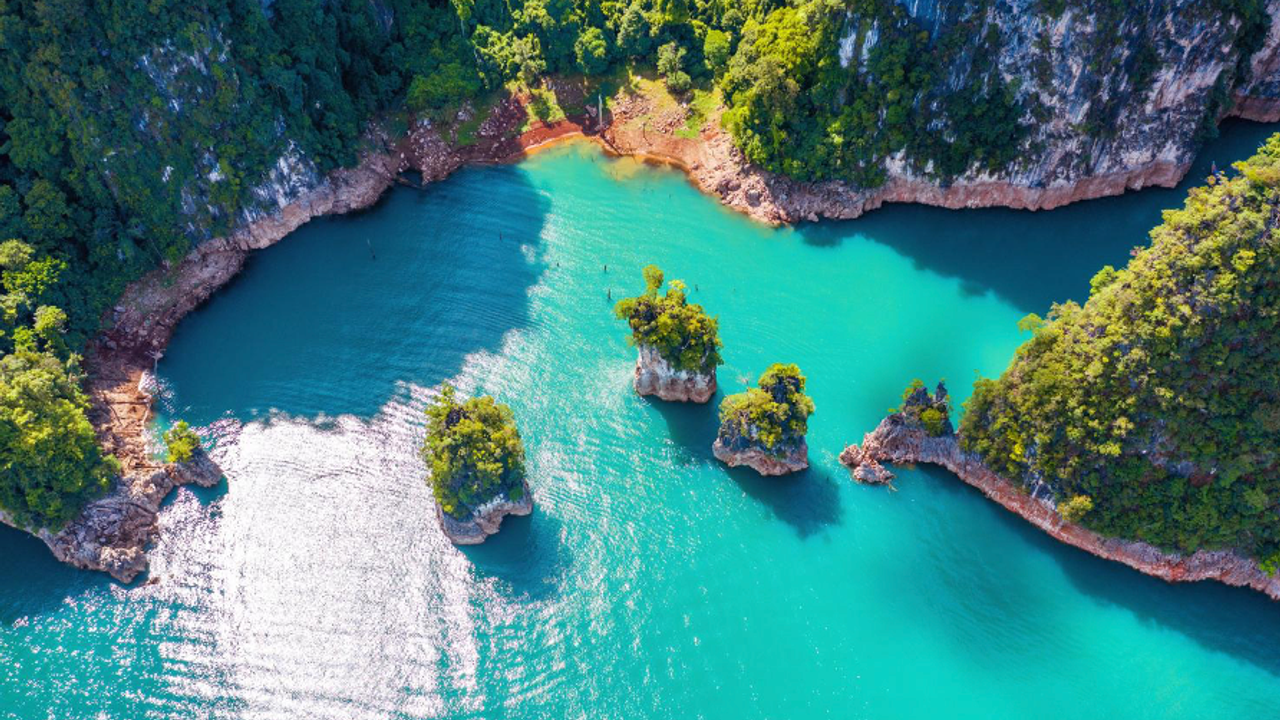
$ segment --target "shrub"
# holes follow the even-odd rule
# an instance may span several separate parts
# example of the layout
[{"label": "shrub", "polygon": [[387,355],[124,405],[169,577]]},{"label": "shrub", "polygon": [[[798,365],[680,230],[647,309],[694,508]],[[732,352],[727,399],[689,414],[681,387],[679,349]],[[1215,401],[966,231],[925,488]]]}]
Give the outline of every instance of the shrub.
[{"label": "shrub", "polygon": [[1259,564],[1259,568],[1267,575],[1273,577],[1280,568],[1280,552],[1276,552],[1263,559]]},{"label": "shrub", "polygon": [[674,94],[678,95],[682,95],[688,92],[692,86],[692,81],[689,75],[682,70],[677,71],[666,77],[666,84],[669,91]]},{"label": "shrub", "polygon": [[1087,513],[1093,509],[1093,503],[1091,498],[1086,495],[1076,495],[1064,502],[1059,504],[1058,511],[1062,518],[1067,521],[1073,523],[1078,523]]},{"label": "shrub", "polygon": [[190,427],[186,421],[179,421],[164,433],[163,437],[167,450],[167,461],[173,463],[183,463],[191,461],[195,452],[200,446],[200,440],[198,436]]},{"label": "shrub", "polygon": [[920,414],[920,420],[928,434],[933,437],[938,437],[945,434],[945,423],[947,419],[947,415],[936,408],[931,407],[923,410]]}]

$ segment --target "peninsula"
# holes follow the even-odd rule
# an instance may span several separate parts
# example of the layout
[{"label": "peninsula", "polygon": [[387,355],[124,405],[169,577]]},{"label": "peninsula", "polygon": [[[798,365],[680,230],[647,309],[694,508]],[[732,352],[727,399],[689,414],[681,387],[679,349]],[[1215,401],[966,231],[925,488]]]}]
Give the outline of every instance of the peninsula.
[{"label": "peninsula", "polygon": [[1280,600],[1280,345],[1280,253],[1276,230],[1280,209],[1280,136],[1273,136],[1252,158],[1207,178],[1207,185],[1191,190],[1183,209],[1167,211],[1148,248],[1137,249],[1125,268],[1104,267],[1093,279],[1088,302],[1056,304],[1047,319],[1028,315],[1021,326],[1032,334],[999,379],[978,379],[957,433],[925,416],[937,401],[917,387],[904,406],[841,458],[858,473],[874,477],[878,461],[939,463],[1059,539],[1169,581],[1211,579],[1254,588]]}]

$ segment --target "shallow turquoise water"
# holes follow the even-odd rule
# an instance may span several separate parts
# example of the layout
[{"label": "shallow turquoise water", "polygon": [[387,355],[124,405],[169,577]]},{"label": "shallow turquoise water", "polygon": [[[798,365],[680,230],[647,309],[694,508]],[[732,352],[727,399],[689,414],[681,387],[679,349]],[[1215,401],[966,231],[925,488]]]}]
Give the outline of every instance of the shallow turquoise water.
[{"label": "shallow turquoise water", "polygon": [[[1121,263],[1182,192],[1152,191],[1046,213],[888,208],[858,221],[773,230],[756,226],[700,196],[677,174],[566,145],[512,167],[471,168],[423,192],[396,190],[371,213],[316,222],[256,257],[226,291],[183,323],[160,367],[165,413],[209,428],[230,481],[214,491],[180,490],[163,515],[164,537],[153,556],[154,585],[125,587],[57,565],[31,537],[0,528],[0,716],[14,718],[416,718],[420,717],[629,718],[1195,717],[1254,718],[1280,716],[1280,607],[1252,593],[1212,585],[1170,586],[1057,544],[944,472],[900,470],[897,493],[852,485],[834,456],[876,423],[910,379],[947,377],[960,400],[975,370],[995,375],[1022,339],[1014,324],[1022,315],[1087,291],[1089,276],[1104,263]],[[725,470],[710,457],[715,407],[669,406],[637,398],[628,386],[634,357],[607,300],[639,289],[639,268],[652,261],[691,284],[693,297],[720,317],[727,364],[719,371],[723,392],[734,392],[774,361],[798,362],[819,408],[811,423],[812,471],[782,480]],[[480,548],[453,549],[438,532],[415,450],[428,390],[447,379],[512,404],[526,439],[537,511]],[[1269,128],[1237,124],[1203,156],[1220,164],[1248,154]]]}]

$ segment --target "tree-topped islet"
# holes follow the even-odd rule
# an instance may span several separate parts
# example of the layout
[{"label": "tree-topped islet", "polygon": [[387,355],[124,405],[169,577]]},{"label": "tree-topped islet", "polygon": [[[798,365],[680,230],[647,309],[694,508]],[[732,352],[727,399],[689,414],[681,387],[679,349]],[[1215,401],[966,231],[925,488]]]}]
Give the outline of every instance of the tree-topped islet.
[{"label": "tree-topped islet", "polygon": [[664,274],[657,266],[651,265],[644,268],[645,290],[640,296],[620,300],[614,308],[617,318],[627,321],[632,333],[630,340],[638,349],[634,386],[640,395],[656,395],[663,400],[706,403],[717,391],[716,367],[722,363],[717,318],[707,315],[700,305],[687,303],[687,286],[679,280],[672,280],[664,294],[659,293],[665,282]]},{"label": "tree-topped islet", "polygon": [[453,386],[445,385],[439,396],[426,410],[428,420],[422,453],[430,472],[429,480],[436,500],[439,518],[446,535],[456,544],[478,544],[497,531],[505,515],[528,515],[532,510],[532,501],[526,479],[524,446],[511,409],[488,395],[459,400]]},{"label": "tree-topped islet", "polygon": [[712,449],[716,457],[731,466],[748,465],[763,475],[780,475],[808,468],[808,447],[805,439],[808,418],[816,411],[813,400],[805,394],[806,379],[795,364],[774,364],[760,376],[757,387],[725,398],[720,407],[720,429]]}]

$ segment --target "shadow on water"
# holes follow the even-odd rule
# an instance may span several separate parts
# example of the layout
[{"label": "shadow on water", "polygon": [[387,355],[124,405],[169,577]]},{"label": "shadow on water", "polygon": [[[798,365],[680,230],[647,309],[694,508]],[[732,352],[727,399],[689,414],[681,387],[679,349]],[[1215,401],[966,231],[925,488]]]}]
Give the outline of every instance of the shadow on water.
[{"label": "shadow on water", "polygon": [[780,520],[793,527],[802,538],[808,537],[841,520],[841,501],[837,483],[829,474],[814,468],[783,477],[763,477],[748,467],[728,468],[715,459],[711,449],[718,430],[718,406],[722,395],[718,394],[705,405],[689,403],[670,403],[657,400],[649,400],[667,422],[669,437],[682,453],[687,465],[713,464],[721,469],[748,495],[766,507]]},{"label": "shadow on water", "polygon": [[978,490],[967,485],[947,471],[933,466],[919,466],[932,491],[963,495],[980,500],[1002,525],[1013,532],[1021,541],[1052,558],[1077,590],[1100,603],[1126,609],[1144,623],[1175,631],[1204,647],[1248,662],[1275,676],[1280,676],[1280,604],[1255,591],[1210,581],[1174,584],[1142,574],[1118,563],[1102,559],[1082,550],[1061,543],[1025,521],[988,500]]},{"label": "shadow on water", "polygon": [[534,514],[522,517],[509,516],[503,520],[500,532],[490,537],[483,544],[459,548],[471,562],[475,573],[481,577],[496,578],[500,590],[510,595],[512,599],[537,601],[552,597],[558,592],[572,560],[569,550],[561,540],[561,521],[539,511],[535,505]]},{"label": "shadow on water", "polygon": [[181,323],[158,370],[183,404],[175,413],[200,425],[211,422],[229,411],[242,418],[278,411],[301,417],[350,413],[369,418],[395,393],[400,381],[430,387],[458,373],[468,355],[480,351],[497,352],[507,332],[529,325],[529,291],[543,272],[539,247],[550,204],[517,165],[466,168],[449,181],[420,190],[394,188],[373,214],[319,219],[299,229],[287,240],[251,256],[237,281]]},{"label": "shadow on water", "polygon": [[1280,130],[1280,124],[1257,124],[1237,120],[1224,123],[1222,137],[1203,148],[1184,180],[1174,189],[1153,188],[1120,196],[1078,203],[1047,213],[997,209],[951,210],[919,206],[891,205],[855,220],[804,225],[799,231],[806,243],[819,247],[834,246],[857,235],[889,247],[913,261],[917,268],[960,280],[965,294],[978,295],[991,291],[1024,312],[1045,313],[1053,302],[1087,299],[1089,278],[1106,264],[1118,266],[1127,262],[1131,248],[1148,244],[1148,232],[1161,221],[1161,210],[1182,206],[1188,187],[1201,185],[1213,166],[1226,171],[1232,162],[1248,158],[1269,135]]},{"label": "shadow on water", "polygon": [[56,560],[43,542],[29,534],[0,524],[0,629],[12,626],[14,622],[25,617],[47,614],[62,604],[66,598],[90,591],[101,592],[113,582],[106,574],[75,569]]},{"label": "shadow on water", "polygon": [[819,532],[828,526],[839,523],[842,517],[841,499],[837,482],[829,473],[812,467],[801,472],[779,477],[765,477],[746,467],[726,468],[727,473],[747,495],[769,508],[776,517],[791,526],[801,538],[807,538]]},{"label": "shadow on water", "polygon": [[723,393],[718,393],[705,404],[674,402],[667,402],[649,396],[641,399],[656,410],[667,423],[667,434],[680,455],[681,464],[688,466],[716,462],[711,449],[718,432],[718,408],[723,397]]}]

